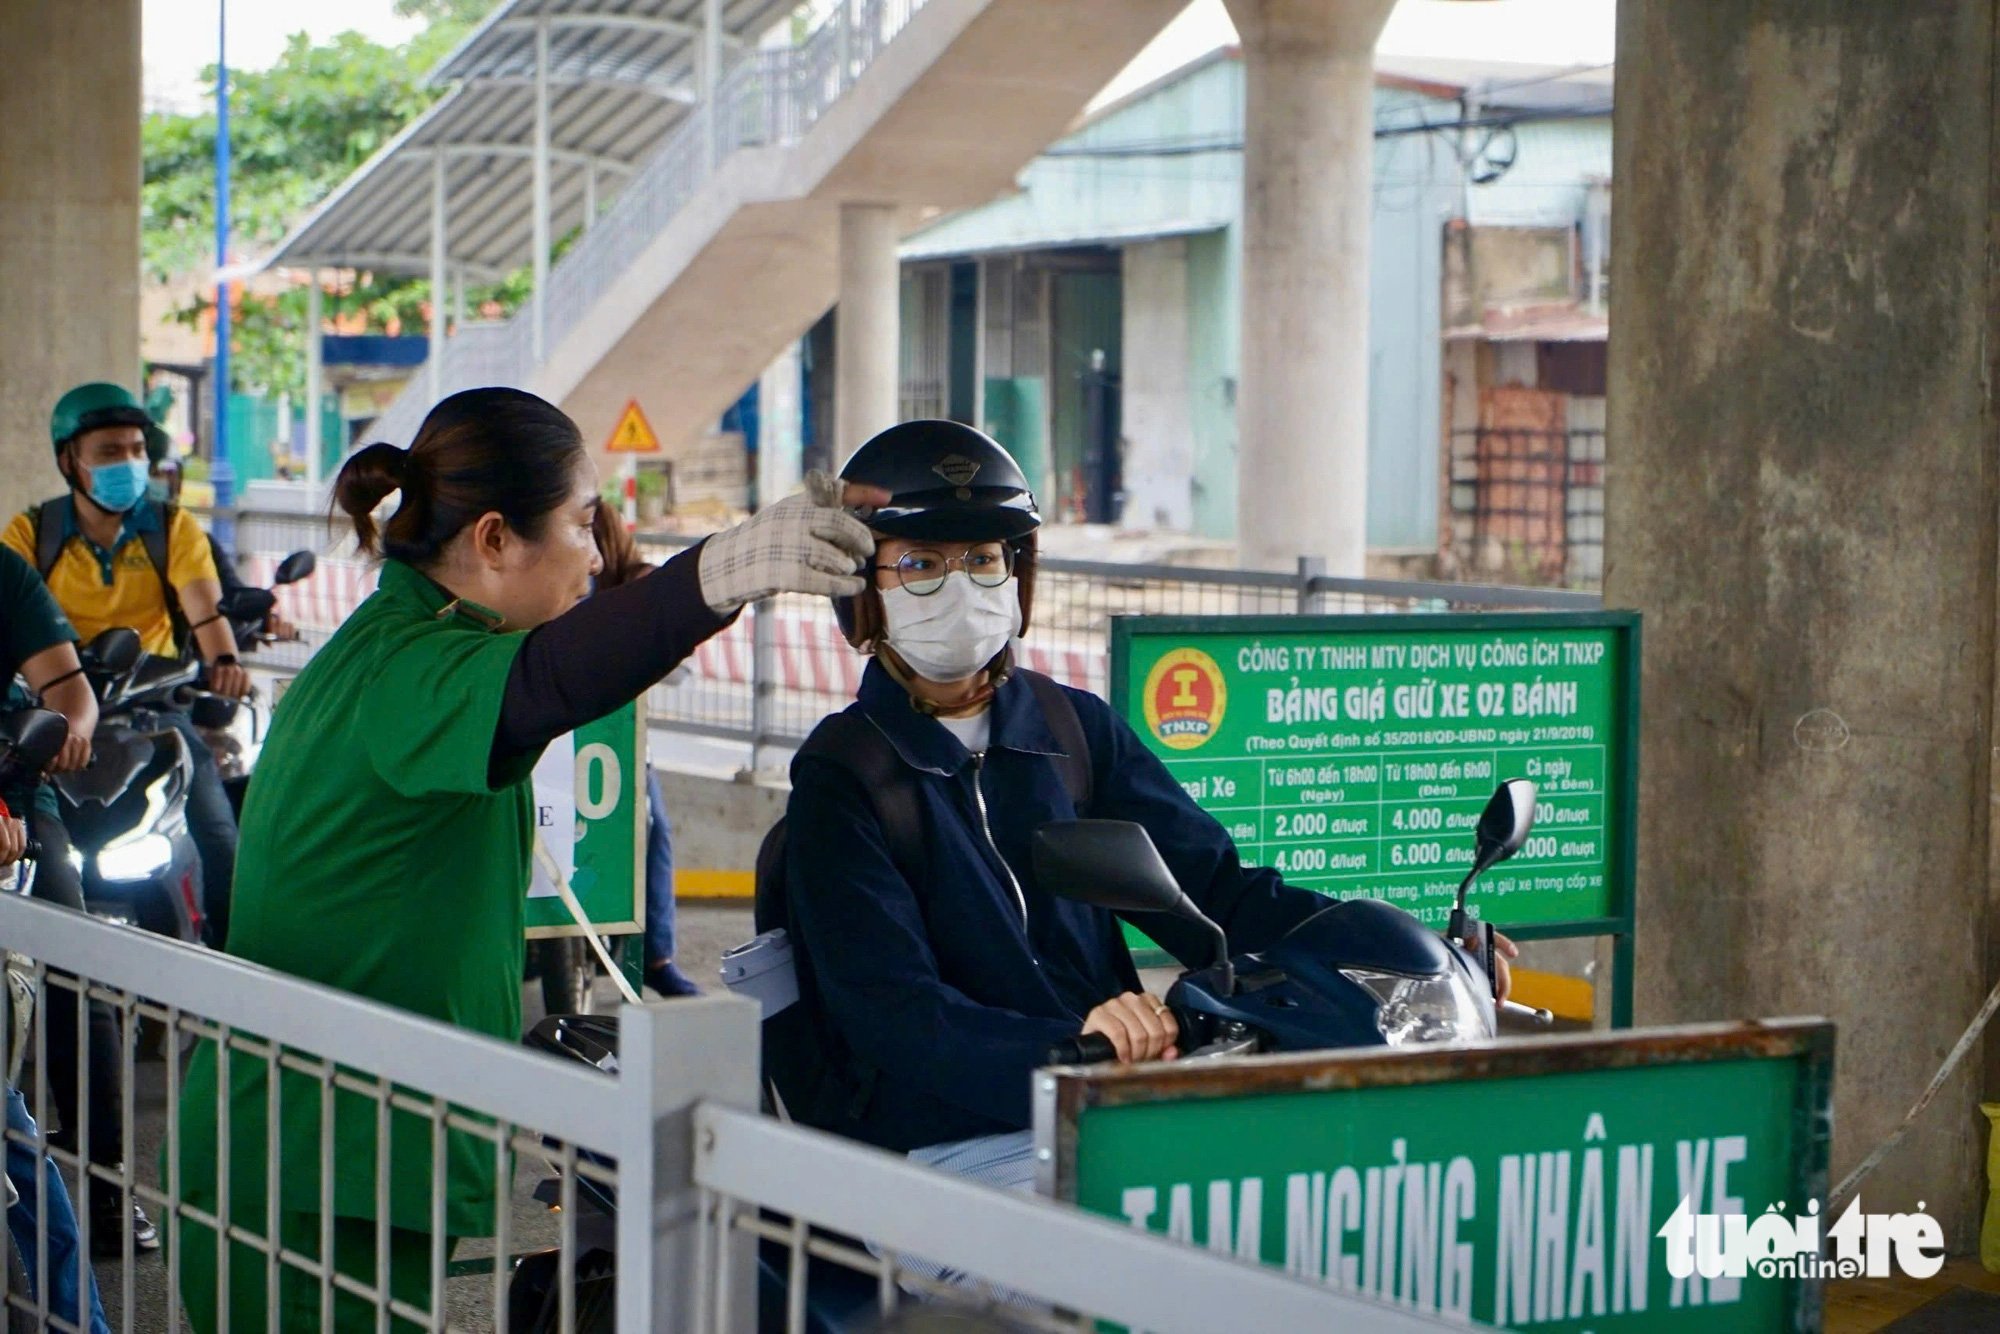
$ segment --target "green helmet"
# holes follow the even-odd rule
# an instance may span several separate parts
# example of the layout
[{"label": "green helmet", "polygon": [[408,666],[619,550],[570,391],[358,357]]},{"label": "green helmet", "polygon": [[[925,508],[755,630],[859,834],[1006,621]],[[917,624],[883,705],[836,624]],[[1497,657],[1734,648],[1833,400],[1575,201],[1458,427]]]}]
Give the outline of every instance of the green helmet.
[{"label": "green helmet", "polygon": [[147,410],[124,386],[106,382],[90,382],[72,388],[58,400],[51,417],[51,436],[53,448],[59,455],[64,444],[83,432],[109,426],[136,425],[144,430],[149,458],[156,462],[167,453],[168,439]]}]

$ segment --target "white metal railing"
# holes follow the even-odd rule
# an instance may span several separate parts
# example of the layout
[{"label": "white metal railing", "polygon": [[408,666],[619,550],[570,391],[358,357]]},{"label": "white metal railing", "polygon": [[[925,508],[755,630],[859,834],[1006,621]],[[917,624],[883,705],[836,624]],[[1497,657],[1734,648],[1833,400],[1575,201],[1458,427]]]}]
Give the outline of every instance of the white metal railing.
[{"label": "white metal railing", "polygon": [[[543,298],[544,353],[559,346],[726,159],[738,149],[798,143],[925,4],[927,0],[839,0],[831,14],[797,47],[751,51],[722,75],[713,103],[694,107],[583,236],[552,268]],[[433,396],[428,371],[418,371],[371,433],[399,445],[410,442],[433,402],[452,393],[486,384],[528,385],[538,365],[533,354],[534,305],[530,301],[503,325],[465,325],[432,355],[440,357],[438,393]]]},{"label": "white metal railing", "polygon": [[[805,1330],[812,1259],[873,1278],[878,1312],[893,1315],[905,1289],[939,1300],[999,1305],[1000,1330],[1096,1331],[1107,1321],[1156,1334],[1249,1334],[1347,1330],[1375,1334],[1414,1334],[1462,1327],[1439,1317],[1300,1280],[1287,1273],[1183,1244],[1031,1195],[978,1186],[896,1156],[739,1110],[705,1105],[695,1111],[698,1150],[693,1174],[701,1190],[702,1256],[721,1268],[735,1262],[732,1237],[740,1231],[784,1248],[787,1334]],[[716,1298],[726,1287],[704,1282],[697,1330],[724,1330],[735,1313]],[[980,1279],[980,1287],[920,1279],[910,1272],[913,1260],[919,1273],[944,1269]]]},{"label": "white metal railing", "polygon": [[[273,1296],[282,1273],[314,1286],[322,1313],[350,1300],[435,1330],[459,1328],[468,1305],[492,1328],[509,1329],[511,1266],[490,1261],[521,1240],[555,1241],[566,1278],[577,1256],[576,1183],[591,1180],[645,1198],[659,1194],[658,1130],[675,1105],[688,1107],[687,1085],[651,1077],[662,1046],[654,1022],[660,1007],[627,1007],[621,1014],[633,1068],[616,1077],[223,956],[9,894],[0,896],[0,942],[31,965],[37,1000],[28,1047],[33,1062],[32,1133],[10,1126],[8,1148],[26,1150],[38,1166],[16,1188],[33,1200],[40,1228],[26,1291],[9,1291],[6,1304],[31,1315],[37,1328],[66,1327],[50,1306],[51,1211],[67,1177],[149,1209],[177,1257],[191,1236],[226,1234],[232,1244],[215,1247],[217,1320],[228,1321],[231,1264],[263,1268]],[[444,1193],[433,1190],[428,1302],[390,1295],[387,1228],[378,1224],[375,1280],[330,1266],[334,1182],[343,1174],[374,1180],[377,1203],[387,1199],[392,1172],[429,1169],[435,1182],[451,1134],[490,1146],[498,1179],[486,1273],[461,1278],[446,1317]],[[51,1006],[79,1005],[108,1005],[122,1032],[123,1162],[84,1162],[77,1152],[51,1148],[45,1016]],[[231,1187],[226,1166],[207,1199],[182,1180],[182,1137],[191,1125],[213,1124],[221,1164],[232,1159],[229,1107],[181,1107],[183,1046],[211,1043],[220,1084],[262,1077],[270,1122],[295,1112],[297,1098],[314,1107],[322,1129],[315,1161],[281,1156],[275,1135],[234,1156],[238,1171],[261,1167],[264,1187]],[[77,1209],[79,1288],[99,1287],[116,1328],[181,1329],[182,1267],[139,1267],[128,1238],[121,1257],[89,1269],[91,1210]],[[629,1298],[621,1286],[622,1329],[648,1328],[659,1249],[643,1210],[616,1236],[620,1271],[633,1279]],[[732,1090],[742,1104],[755,1098],[755,1010],[728,1002],[675,1013],[676,1043],[697,1035],[689,1023],[749,1049],[752,1064]],[[406,1128],[369,1164],[337,1160],[331,1124],[350,1117],[357,1097],[379,1131],[395,1119],[428,1131],[410,1162]],[[560,1165],[562,1209],[545,1215],[515,1197],[513,1164],[539,1160]],[[143,1023],[164,1034],[164,1071],[141,1078],[133,1028]],[[577,1318],[570,1286],[547,1328],[568,1334]],[[279,1227],[282,1208],[324,1220],[301,1236]],[[81,1060],[83,1125],[77,1143],[88,1144],[91,1062]],[[732,1093],[727,1079],[702,1089],[711,1100]],[[160,1158],[136,1149],[164,1133]],[[255,1208],[240,1208],[246,1188],[259,1196]]]}]

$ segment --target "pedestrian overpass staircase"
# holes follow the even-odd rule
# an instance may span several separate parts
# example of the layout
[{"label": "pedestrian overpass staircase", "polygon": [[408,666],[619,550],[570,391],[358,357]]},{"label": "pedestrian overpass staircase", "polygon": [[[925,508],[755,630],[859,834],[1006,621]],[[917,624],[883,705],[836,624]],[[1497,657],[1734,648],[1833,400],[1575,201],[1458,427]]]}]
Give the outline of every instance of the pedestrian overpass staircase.
[{"label": "pedestrian overpass staircase", "polygon": [[[517,384],[563,405],[592,444],[607,440],[626,402],[636,398],[669,451],[699,437],[781,351],[832,306],[837,292],[838,206],[847,201],[897,205],[906,225],[994,198],[1179,11],[1183,0],[846,0],[801,46],[748,51],[720,80],[714,102],[693,109],[601,217],[549,271],[538,357],[532,302],[507,322],[467,323],[441,347],[440,394],[487,384]],[[407,442],[433,401],[429,375],[419,374],[376,426],[378,437]]]}]

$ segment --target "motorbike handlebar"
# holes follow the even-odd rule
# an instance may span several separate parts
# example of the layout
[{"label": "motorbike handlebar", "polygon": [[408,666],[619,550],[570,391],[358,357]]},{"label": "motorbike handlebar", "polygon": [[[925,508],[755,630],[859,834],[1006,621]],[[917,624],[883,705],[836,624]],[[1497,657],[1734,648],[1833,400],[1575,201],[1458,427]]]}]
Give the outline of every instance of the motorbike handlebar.
[{"label": "motorbike handlebar", "polygon": [[1114,1062],[1117,1058],[1116,1048],[1105,1034],[1090,1032],[1056,1044],[1049,1049],[1045,1063],[1052,1065],[1084,1065]]},{"label": "motorbike handlebar", "polygon": [[[1114,1062],[1118,1059],[1116,1049],[1110,1038],[1102,1033],[1088,1032],[1056,1044],[1049,1049],[1044,1063],[1050,1065],[1088,1065]],[[1189,1038],[1189,1021],[1179,1009],[1169,1009],[1166,1013],[1174,1021],[1177,1032],[1175,1044],[1184,1051],[1191,1045]]]}]

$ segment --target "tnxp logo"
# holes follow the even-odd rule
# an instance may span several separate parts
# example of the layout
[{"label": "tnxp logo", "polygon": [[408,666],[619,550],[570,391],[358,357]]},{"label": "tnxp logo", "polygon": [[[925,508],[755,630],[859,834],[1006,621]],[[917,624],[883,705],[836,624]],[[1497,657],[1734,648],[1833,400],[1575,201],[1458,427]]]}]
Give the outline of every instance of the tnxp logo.
[{"label": "tnxp logo", "polygon": [[1144,716],[1155,737],[1172,750],[1187,750],[1201,747],[1215,735],[1227,708],[1227,689],[1223,674],[1213,658],[1197,649],[1183,648],[1168,653],[1150,670],[1143,691]]},{"label": "tnxp logo", "polygon": [[1726,1292],[1750,1272],[1762,1278],[1822,1278],[1889,1277],[1898,1271],[1920,1279],[1934,1276],[1944,1264],[1944,1244],[1941,1226],[1918,1205],[1918,1213],[1864,1214],[1857,1196],[1824,1234],[1832,1253],[1823,1253],[1819,1201],[1811,1201],[1805,1215],[1785,1217],[1782,1201],[1754,1220],[1743,1214],[1695,1214],[1686,1196],[1656,1235],[1666,1243],[1666,1265],[1677,1287],[1695,1275],[1707,1281],[1711,1301],[1719,1279]]}]

